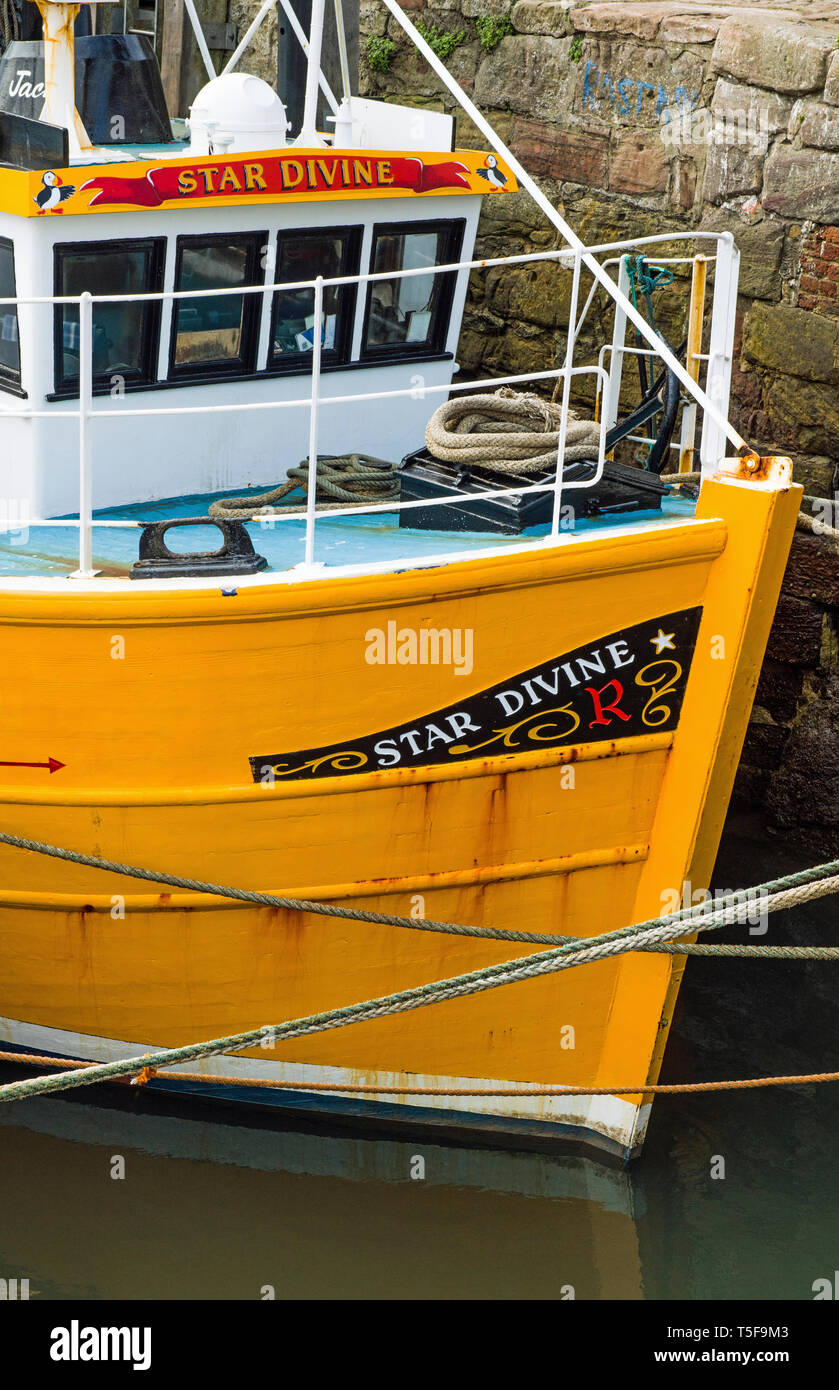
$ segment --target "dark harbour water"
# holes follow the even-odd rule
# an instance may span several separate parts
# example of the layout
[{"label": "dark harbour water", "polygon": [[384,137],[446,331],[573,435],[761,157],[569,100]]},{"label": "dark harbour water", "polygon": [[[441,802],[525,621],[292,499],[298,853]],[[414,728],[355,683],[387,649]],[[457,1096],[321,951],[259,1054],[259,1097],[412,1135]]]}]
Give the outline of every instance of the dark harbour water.
[{"label": "dark harbour water", "polygon": [[[627,1171],[616,1171],[591,1160],[439,1146],[296,1128],[245,1127],[206,1108],[107,1091],[95,1106],[88,1095],[23,1102],[0,1111],[0,1161],[5,1197],[0,1206],[0,1278],[29,1278],[31,1299],[258,1300],[270,1285],[277,1298],[402,1299],[501,1299],[560,1298],[637,1300],[706,1299],[813,1300],[813,1283],[839,1270],[839,1185],[836,1180],[839,1086],[826,1086],[657,1099],[643,1157]],[[839,996],[834,965],[693,960],[689,962],[661,1080],[682,1081],[839,1069]],[[743,886],[803,866],[776,843],[743,838],[729,826],[716,870],[718,887]],[[838,904],[831,898],[772,919],[763,943],[835,944]],[[425,1157],[426,1181],[410,1179],[411,1157]],[[115,1154],[125,1157],[125,1180],[109,1176]],[[725,1179],[711,1177],[723,1158]]]}]

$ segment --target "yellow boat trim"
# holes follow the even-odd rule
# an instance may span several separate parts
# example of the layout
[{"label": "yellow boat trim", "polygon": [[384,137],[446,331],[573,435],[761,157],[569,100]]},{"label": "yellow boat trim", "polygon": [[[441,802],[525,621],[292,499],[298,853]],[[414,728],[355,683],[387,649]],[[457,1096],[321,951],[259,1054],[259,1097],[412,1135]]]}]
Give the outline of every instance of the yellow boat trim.
[{"label": "yellow boat trim", "polygon": [[[473,867],[433,873],[323,885],[310,885],[278,889],[268,888],[255,890],[271,895],[314,901],[328,901],[427,892],[440,889],[545,877],[643,861],[649,854],[649,844],[634,844],[533,861]],[[0,892],[0,907],[110,913],[114,905],[114,894],[93,895],[8,890]],[[257,905],[207,894],[162,892],[157,894],[119,895],[126,911],[205,909],[251,909]]]},{"label": "yellow boat trim", "polygon": [[[19,786],[1,788],[0,804],[52,806],[126,806],[209,805],[307,797],[318,797],[386,789],[394,786],[488,777],[501,777],[516,772],[668,750],[673,745],[674,731],[665,733],[644,735],[618,740],[587,743],[556,749],[498,756],[477,761],[372,771],[353,775],[304,781],[208,787],[198,789],[149,787],[76,789],[63,791],[58,787]],[[9,834],[14,829],[4,826]]]},{"label": "yellow boat trim", "polygon": [[540,547],[539,573],[534,573],[534,545],[506,553],[424,565],[408,570],[291,581],[240,583],[235,602],[222,594],[219,582],[176,586],[155,580],[155,591],[140,593],[131,581],[96,580],[88,587],[68,588],[66,579],[26,588],[15,583],[1,584],[4,626],[80,628],[103,627],[117,621],[130,626],[203,626],[317,616],[328,617],[339,613],[379,611],[390,603],[405,607],[447,597],[457,598],[534,589],[561,582],[659,570],[717,558],[725,549],[728,534],[725,521],[716,517],[621,535],[619,546],[611,534],[590,540],[565,540],[554,546]]}]

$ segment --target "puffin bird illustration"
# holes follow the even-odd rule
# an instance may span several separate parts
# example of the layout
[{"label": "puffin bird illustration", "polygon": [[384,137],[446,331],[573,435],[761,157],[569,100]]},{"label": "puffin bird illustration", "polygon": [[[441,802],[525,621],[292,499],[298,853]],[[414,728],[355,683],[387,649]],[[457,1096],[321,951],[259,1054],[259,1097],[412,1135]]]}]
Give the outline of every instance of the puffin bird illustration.
[{"label": "puffin bird illustration", "polygon": [[485,163],[487,167],[477,171],[478,175],[486,180],[491,185],[494,190],[502,190],[507,184],[507,177],[498,167],[498,163],[497,158],[491,154],[487,156]]},{"label": "puffin bird illustration", "polygon": [[62,212],[61,204],[75,193],[75,187],[70,185],[63,185],[61,178],[53,171],[46,171],[42,178],[42,187],[33,200],[39,209],[38,216],[50,211]]}]

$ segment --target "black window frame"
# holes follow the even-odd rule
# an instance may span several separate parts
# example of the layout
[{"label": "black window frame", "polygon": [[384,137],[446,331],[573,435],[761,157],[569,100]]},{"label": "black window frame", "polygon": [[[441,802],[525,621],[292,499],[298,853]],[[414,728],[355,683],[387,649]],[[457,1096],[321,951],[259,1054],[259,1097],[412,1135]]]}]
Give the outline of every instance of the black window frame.
[{"label": "black window frame", "polygon": [[[280,283],[279,272],[281,245],[284,239],[295,240],[305,237],[347,237],[342,275],[359,275],[364,228],[362,224],[348,224],[337,226],[328,225],[280,230],[276,239],[276,256],[273,283]],[[322,348],[322,362],[324,367],[348,363],[351,359],[358,295],[358,284],[340,286],[341,306],[336,334],[336,346],[332,349]],[[312,360],[312,351],[288,352],[274,355],[275,330],[280,296],[276,291],[271,302],[268,353],[266,370],[272,374],[301,373]]]},{"label": "black window frame", "polygon": [[[391,343],[368,346],[367,340],[373,291],[376,281],[368,281],[362,329],[359,359],[367,363],[372,363],[382,359],[397,361],[443,353],[448,339],[455,289],[459,272],[454,271],[444,274],[434,274],[436,298],[432,311],[431,333],[427,339],[418,343]],[[460,258],[466,230],[466,218],[375,223],[372,229],[369,259],[369,273],[373,274],[377,242],[380,237],[441,232],[446,235],[439,264],[456,263]]]},{"label": "black window frame", "polygon": [[[21,365],[19,319],[19,307],[15,305],[14,313],[17,325],[18,361],[18,367],[16,371],[0,361],[0,389],[10,389],[13,394],[19,394],[21,385]],[[17,298],[17,278],[14,240],[4,236],[0,236],[0,248],[7,249],[11,252],[12,264],[12,292],[13,298]],[[8,300],[0,300],[0,303],[8,303]]]},{"label": "black window frame", "polygon": [[[150,236],[128,238],[115,238],[55,243],[53,250],[53,268],[54,292],[57,297],[65,297],[62,275],[63,261],[73,254],[90,254],[98,248],[107,248],[108,252],[126,253],[139,247],[150,247],[149,282],[140,293],[162,293],[164,286],[167,236]],[[144,301],[145,319],[140,368],[124,375],[126,386],[145,386],[154,384],[158,378],[158,362],[162,316],[162,299]],[[71,306],[56,303],[54,310],[53,352],[55,393],[63,397],[76,398],[79,393],[79,376],[63,374],[64,345],[63,338],[64,311]],[[114,373],[94,374],[94,387],[110,387]]]},{"label": "black window frame", "polygon": [[[231,296],[242,292],[243,301],[241,351],[238,358],[177,364],[175,359],[180,306],[189,300],[189,294],[172,300],[169,349],[168,381],[183,383],[204,379],[209,382],[227,378],[246,378],[256,374],[264,291],[256,291],[246,294],[233,286],[228,292]],[[248,274],[243,287],[265,283],[266,277],[261,257],[270,240],[268,231],[246,232],[183,234],[176,238],[173,289],[178,290],[185,249],[201,246],[246,244],[249,252]]]}]

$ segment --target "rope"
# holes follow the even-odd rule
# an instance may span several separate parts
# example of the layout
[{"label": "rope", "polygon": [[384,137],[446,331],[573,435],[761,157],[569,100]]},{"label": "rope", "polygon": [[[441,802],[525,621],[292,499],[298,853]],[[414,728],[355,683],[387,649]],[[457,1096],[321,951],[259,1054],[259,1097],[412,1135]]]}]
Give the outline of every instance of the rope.
[{"label": "rope", "polygon": [[[88,867],[195,892],[268,907],[392,927],[523,944],[591,945],[599,938],[579,938],[474,926],[428,919],[417,919],[242,889],[146,869],[0,832],[1,844]],[[771,881],[752,889],[721,896],[705,926],[696,925],[711,906],[704,902],[623,930],[629,932],[681,921],[686,924],[684,932],[675,932],[676,936],[735,923],[753,913],[756,901],[767,914],[839,891],[839,859],[821,866]],[[666,950],[681,954],[730,954],[733,948],[722,946],[708,947],[701,951],[686,943],[673,946],[657,943],[633,945],[630,950]],[[839,948],[738,947],[736,951],[751,954],[833,951]],[[832,955],[810,957],[832,959]],[[796,958],[786,954],[782,958]]]},{"label": "rope", "polygon": [[[327,497],[333,500],[323,503],[325,510],[350,504],[364,504],[399,500],[400,490],[393,464],[367,455],[355,453],[341,456],[318,457],[316,473],[317,501]],[[210,504],[208,515],[227,519],[252,520],[254,516],[279,511],[294,507],[301,514],[305,514],[305,500],[285,503],[280,507],[276,505],[291,492],[302,491],[305,499],[308,495],[309,463],[305,460],[287,471],[287,481],[266,492],[245,497],[218,499]]]},{"label": "rope", "polygon": [[[796,530],[806,533],[826,537],[835,542],[839,542],[839,530],[824,523],[818,522],[802,509],[797,516]],[[661,475],[663,481],[676,484],[701,485],[704,476],[700,471],[685,473],[666,473]]]},{"label": "rope", "polygon": [[[582,1096],[637,1094],[679,1094],[821,1083],[839,1080],[839,1072],[764,1077],[692,1083],[646,1084],[605,1087],[543,1086],[509,1086],[488,1088],[396,1086],[371,1084],[280,1080],[272,1078],[240,1077],[207,1073],[166,1070],[165,1079],[182,1082],[296,1091],[451,1097],[521,1097]],[[0,1062],[32,1066],[55,1066],[70,1069],[83,1069],[91,1064],[79,1060],[3,1051],[0,1055]],[[157,1074],[157,1069],[145,1065],[132,1082],[126,1077],[110,1078],[112,1084],[145,1084]]]},{"label": "rope", "polygon": [[[435,458],[467,467],[480,467],[491,471],[515,474],[537,474],[549,469],[556,470],[562,414],[561,407],[548,402],[535,394],[519,394],[505,387],[493,394],[458,397],[443,404],[432,416],[426,428],[426,447]],[[599,445],[599,426],[593,422],[579,420],[572,412],[567,425],[565,457],[567,461],[590,458]]]},{"label": "rope", "polygon": [[[266,1038],[276,1043],[416,1009],[562,971],[581,964],[622,954],[625,950],[676,938],[690,932],[715,929],[732,923],[751,910],[754,893],[761,892],[761,906],[769,912],[839,891],[839,860],[769,882],[748,893],[742,889],[722,899],[728,906],[707,911],[706,904],[593,937],[582,948],[574,941],[552,949],[373,999],[229,1036],[149,1054],[142,1058],[90,1065],[70,1074],[59,1074],[0,1086],[0,1103],[42,1093],[52,1093],[199,1058],[216,1056],[265,1044]],[[15,837],[0,835],[2,842],[22,843]],[[72,851],[57,851],[57,857],[73,857]],[[157,882],[171,881],[171,876],[159,875]],[[330,909],[330,914],[341,915],[345,910]],[[56,853],[55,847],[46,847],[47,853]]]}]

